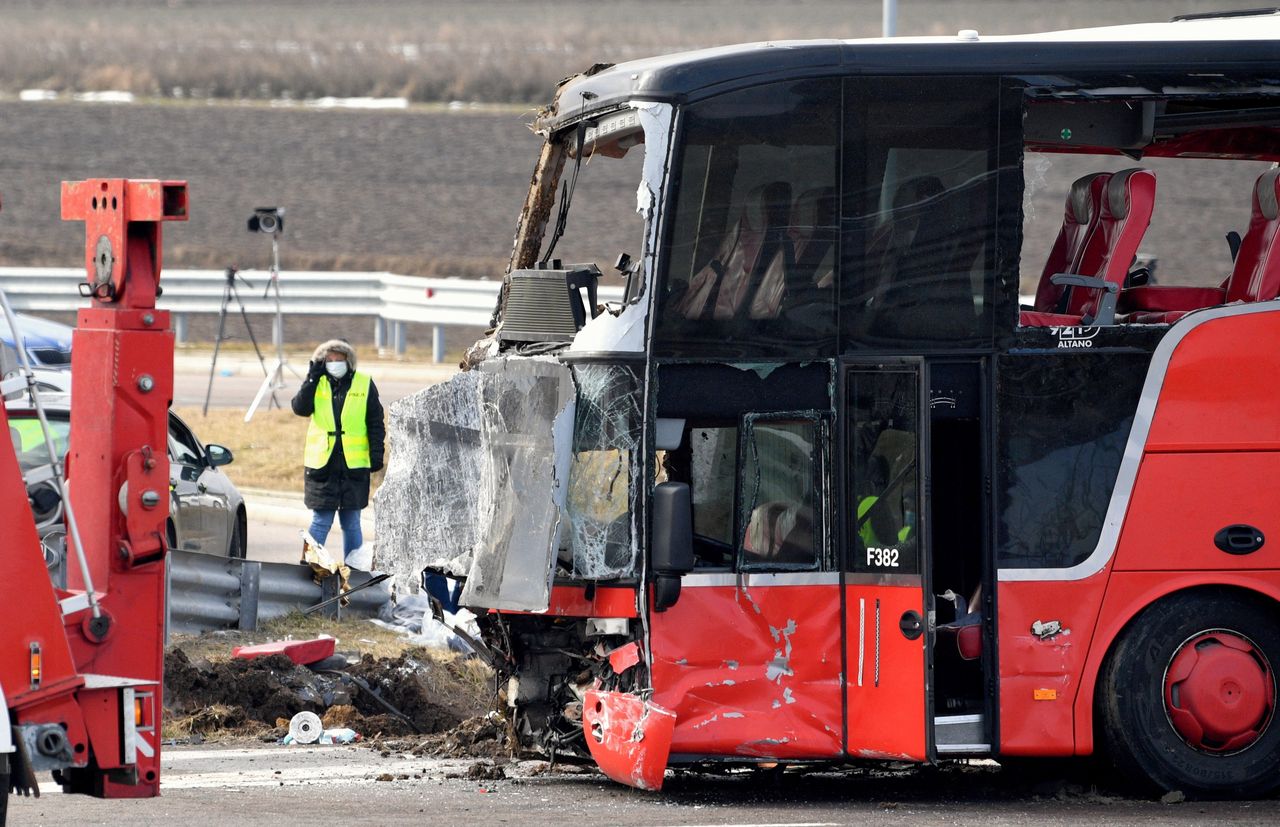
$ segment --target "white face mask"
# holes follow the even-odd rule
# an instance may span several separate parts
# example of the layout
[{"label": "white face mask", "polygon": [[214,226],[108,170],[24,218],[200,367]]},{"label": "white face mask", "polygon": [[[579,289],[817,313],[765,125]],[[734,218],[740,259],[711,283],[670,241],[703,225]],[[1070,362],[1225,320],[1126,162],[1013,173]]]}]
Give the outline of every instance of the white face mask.
[{"label": "white face mask", "polygon": [[341,379],[348,373],[348,362],[344,360],[338,361],[329,361],[324,364],[329,375],[335,379]]}]

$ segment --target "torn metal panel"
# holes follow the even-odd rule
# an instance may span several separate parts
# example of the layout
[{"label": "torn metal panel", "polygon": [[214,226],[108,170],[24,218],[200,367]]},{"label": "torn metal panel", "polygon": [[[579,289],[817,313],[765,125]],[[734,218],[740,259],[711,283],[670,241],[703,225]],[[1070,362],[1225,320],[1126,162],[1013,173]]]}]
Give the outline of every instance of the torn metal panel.
[{"label": "torn metal panel", "polygon": [[638,557],[633,496],[640,489],[639,478],[642,466],[639,454],[641,423],[638,380],[631,368],[623,365],[595,365],[575,365],[573,372],[578,394],[568,496],[569,542],[574,577],[585,579],[605,579],[634,576]]},{"label": "torn metal panel", "polygon": [[[613,63],[596,63],[589,67],[585,71],[565,78],[558,83],[552,103],[540,109],[531,127],[536,134],[549,135],[553,124],[561,115],[562,109],[562,96],[576,81],[593,76],[613,67]],[[570,93],[570,98],[563,102],[568,107],[568,111],[584,106],[588,99],[584,96],[574,96]]]},{"label": "torn metal panel", "polygon": [[574,408],[574,389],[569,370],[553,358],[497,357],[390,406],[391,462],[374,502],[379,564],[415,588],[420,570],[429,565],[468,580],[461,599],[467,605],[530,611],[548,610],[552,564],[560,544],[561,514],[566,494]]},{"label": "torn metal panel", "polygon": [[560,543],[561,519],[567,488],[569,451],[574,414],[574,389],[568,368],[555,359],[510,357],[489,360],[476,367],[482,378],[479,387],[484,453],[481,475],[478,518],[482,528],[460,603],[470,606],[544,612],[549,605],[553,563]]},{"label": "torn metal panel", "polygon": [[843,748],[840,726],[842,718],[841,637],[837,574],[813,574],[687,575],[677,604],[652,618],[652,678],[657,702],[675,711],[678,717],[672,744],[672,753],[734,755],[782,759],[840,756]]},{"label": "torn metal panel", "polygon": [[647,286],[655,283],[660,224],[657,208],[662,203],[669,158],[674,109],[667,103],[637,103],[635,107],[644,133],[644,157],[642,177],[637,189],[637,212],[645,222],[644,242],[641,256],[640,285],[635,299],[617,314],[604,313],[589,321],[575,338],[569,353],[644,352],[645,339],[653,297]]},{"label": "torn metal panel", "polygon": [[620,783],[646,790],[660,790],[663,782],[676,718],[674,713],[656,704],[627,693],[592,690],[586,693],[583,710],[583,726],[588,747],[594,760],[606,776]]}]

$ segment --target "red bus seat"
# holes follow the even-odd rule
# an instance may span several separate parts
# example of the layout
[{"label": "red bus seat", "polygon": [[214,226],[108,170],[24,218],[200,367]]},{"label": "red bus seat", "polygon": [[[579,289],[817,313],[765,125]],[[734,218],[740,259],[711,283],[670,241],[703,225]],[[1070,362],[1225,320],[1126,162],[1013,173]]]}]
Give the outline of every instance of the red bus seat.
[{"label": "red bus seat", "polygon": [[1143,287],[1127,291],[1121,297],[1127,307],[1133,310],[1126,321],[1149,324],[1172,323],[1193,310],[1226,303],[1267,301],[1280,297],[1280,252],[1276,251],[1280,225],[1280,168],[1262,173],[1252,189],[1250,223],[1240,245],[1231,274],[1222,288],[1166,286]]},{"label": "red bus seat", "polygon": [[1053,278],[1070,285],[1065,312],[1057,313],[1026,311],[1021,314],[1020,324],[1024,326],[1074,326],[1111,323],[1116,299],[1149,223],[1154,208],[1156,181],[1154,173],[1143,168],[1133,168],[1113,173],[1106,184],[1097,225],[1085,240],[1078,274],[1058,274]]},{"label": "red bus seat", "polygon": [[937,625],[938,639],[954,638],[958,653],[963,660],[974,660],[982,655],[982,611],[980,607],[983,586],[979,585],[966,603],[964,598],[950,590],[941,597],[952,602],[955,610],[955,619],[950,623]]},{"label": "red bus seat", "polygon": [[736,318],[748,308],[755,318],[769,310],[756,306],[763,284],[785,277],[784,234],[791,207],[791,186],[784,182],[777,181],[754,188],[748,195],[740,216],[725,236],[713,259],[691,279],[688,290],[676,306],[676,311],[687,318],[727,320]]},{"label": "red bus seat", "polygon": [[1051,277],[1058,273],[1081,273],[1080,260],[1088,235],[1096,228],[1104,189],[1111,176],[1107,171],[1082,176],[1072,183],[1066,199],[1063,223],[1040,276],[1032,309],[1041,312],[1065,312],[1066,307],[1059,307],[1067,292],[1066,287],[1052,284]]},{"label": "red bus seat", "polygon": [[788,232],[794,251],[797,282],[803,280],[819,288],[831,288],[834,284],[834,244],[837,232],[838,216],[835,190],[832,186],[805,190],[796,200],[792,210],[792,225]]}]

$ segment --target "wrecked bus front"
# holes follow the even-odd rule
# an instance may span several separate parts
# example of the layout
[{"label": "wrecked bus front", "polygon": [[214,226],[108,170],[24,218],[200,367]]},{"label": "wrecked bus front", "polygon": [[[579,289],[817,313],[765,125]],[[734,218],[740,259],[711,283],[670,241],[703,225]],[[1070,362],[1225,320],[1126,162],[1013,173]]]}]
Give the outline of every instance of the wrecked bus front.
[{"label": "wrecked bus front", "polygon": [[[1267,536],[1267,485],[1203,487],[1189,480],[1273,479],[1275,401],[1268,396],[1280,326],[1270,240],[1277,226],[1275,46],[1280,15],[1270,14],[1023,37],[757,44],[635,62],[568,80],[537,126],[547,136],[521,218],[491,337],[475,346],[461,375],[392,407],[395,454],[378,501],[380,553],[410,582],[425,565],[467,580],[462,602],[481,610],[516,739],[524,750],[592,759],[623,784],[657,788],[665,763],[900,760],[1089,754],[1100,731],[1120,765],[1162,787],[1213,795],[1268,794],[1280,781],[1280,715],[1275,715],[1280,638],[1273,634],[1280,579]],[[1149,224],[1163,223],[1175,273],[1219,273],[1200,236],[1178,251],[1166,217],[1181,209],[1176,235],[1191,238],[1215,189],[1229,194],[1218,214],[1252,209],[1227,285],[1149,285],[1154,267],[1129,271]]]},{"label": "wrecked bus front", "polygon": [[[511,266],[495,314],[495,330],[468,353],[469,370],[392,406],[391,439],[399,446],[375,501],[381,556],[406,582],[416,582],[423,566],[466,581],[459,603],[480,612],[489,645],[504,659],[505,693],[522,747],[548,754],[590,756],[583,729],[584,698],[593,689],[629,691],[648,685],[637,598],[643,574],[647,368],[645,353],[664,172],[667,167],[673,109],[665,103],[620,103],[588,118],[555,125],[551,110],[538,121],[547,138],[517,232]],[[651,753],[659,784],[666,751]],[[609,659],[608,654],[628,645],[634,657]]]}]

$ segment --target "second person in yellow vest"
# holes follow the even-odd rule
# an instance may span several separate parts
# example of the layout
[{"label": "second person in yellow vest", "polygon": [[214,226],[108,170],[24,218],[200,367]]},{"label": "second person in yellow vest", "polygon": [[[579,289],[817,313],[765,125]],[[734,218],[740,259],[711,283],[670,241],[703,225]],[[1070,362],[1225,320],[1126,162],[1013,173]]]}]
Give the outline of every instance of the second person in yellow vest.
[{"label": "second person in yellow vest", "polygon": [[385,440],[384,416],[377,389],[369,375],[356,369],[356,352],[345,340],[335,339],[323,343],[315,350],[307,376],[291,403],[294,414],[310,417],[304,450],[304,503],[314,512],[309,534],[321,545],[325,544],[336,514],[343,532],[344,557],[350,560],[364,546],[359,514],[369,503],[370,475],[383,467]]}]

